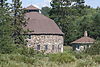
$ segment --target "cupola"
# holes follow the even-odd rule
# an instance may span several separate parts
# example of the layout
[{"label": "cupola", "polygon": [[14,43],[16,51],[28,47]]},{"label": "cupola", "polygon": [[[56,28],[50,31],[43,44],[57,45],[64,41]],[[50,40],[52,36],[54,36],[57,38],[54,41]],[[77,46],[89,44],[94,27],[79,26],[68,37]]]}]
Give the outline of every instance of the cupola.
[{"label": "cupola", "polygon": [[36,7],[32,5],[31,5],[26,8],[25,9],[26,12],[39,12],[39,9]]}]

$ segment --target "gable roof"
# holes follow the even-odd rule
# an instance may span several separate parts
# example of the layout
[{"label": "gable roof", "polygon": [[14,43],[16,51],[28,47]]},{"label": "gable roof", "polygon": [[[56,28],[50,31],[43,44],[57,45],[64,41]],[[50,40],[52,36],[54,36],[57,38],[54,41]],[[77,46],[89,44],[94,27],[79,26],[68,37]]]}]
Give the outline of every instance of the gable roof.
[{"label": "gable roof", "polygon": [[40,10],[38,8],[32,5],[31,5],[26,8],[24,9],[29,10]]},{"label": "gable roof", "polygon": [[88,37],[87,31],[84,32],[84,37],[82,37],[72,42],[71,44],[76,43],[94,43],[96,41],[92,38]]},{"label": "gable roof", "polygon": [[27,34],[50,34],[63,35],[63,33],[59,28],[55,22],[51,19],[37,12],[28,12],[30,13],[26,13],[25,16],[26,18],[30,18],[29,19],[27,22],[27,27],[26,25],[25,29],[29,29],[31,32]]}]

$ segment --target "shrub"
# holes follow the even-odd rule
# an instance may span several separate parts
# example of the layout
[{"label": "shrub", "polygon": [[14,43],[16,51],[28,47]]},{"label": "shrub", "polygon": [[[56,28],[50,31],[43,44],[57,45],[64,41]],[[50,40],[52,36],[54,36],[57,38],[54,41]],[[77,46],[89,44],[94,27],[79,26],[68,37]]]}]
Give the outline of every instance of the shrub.
[{"label": "shrub", "polygon": [[51,54],[49,57],[50,61],[52,61],[60,63],[67,63],[74,62],[75,61],[75,57],[73,55],[66,53],[61,53],[57,54]]},{"label": "shrub", "polygon": [[80,59],[85,58],[89,55],[82,52],[77,53],[75,52],[74,52],[73,55],[76,57],[74,58]]},{"label": "shrub", "polygon": [[91,55],[99,55],[100,53],[100,41],[95,42],[90,48],[89,48],[84,52]]},{"label": "shrub", "polygon": [[93,59],[95,62],[100,64],[100,56],[98,54],[97,56],[93,56]]},{"label": "shrub", "polygon": [[95,62],[90,58],[92,57],[86,57],[88,58],[78,60],[76,63],[77,63],[76,66],[77,67],[96,67],[96,66]]},{"label": "shrub", "polygon": [[23,45],[16,45],[16,47],[14,51],[13,50],[13,54],[19,54],[24,55],[30,57],[32,57],[38,53],[36,50],[35,52],[33,48],[29,48]]},{"label": "shrub", "polygon": [[0,53],[5,54],[10,54],[15,50],[16,46],[12,44],[0,44]]},{"label": "shrub", "polygon": [[33,57],[28,57],[24,55],[16,54],[1,54],[0,57],[0,63],[8,63],[10,61],[15,61],[19,63],[21,62],[29,64],[32,64],[37,60]]}]

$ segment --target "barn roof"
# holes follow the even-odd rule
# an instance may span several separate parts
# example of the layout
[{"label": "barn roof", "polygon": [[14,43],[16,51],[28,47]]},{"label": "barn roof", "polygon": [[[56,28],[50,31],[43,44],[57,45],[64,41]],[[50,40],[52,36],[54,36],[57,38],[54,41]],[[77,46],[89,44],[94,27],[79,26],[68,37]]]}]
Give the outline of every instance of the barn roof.
[{"label": "barn roof", "polygon": [[63,35],[63,33],[59,28],[55,22],[51,19],[37,12],[28,12],[30,13],[26,13],[25,16],[28,20],[27,23],[27,27],[26,25],[25,29],[29,29],[31,32],[28,34],[50,34]]},{"label": "barn roof", "polygon": [[77,43],[81,43],[79,44],[84,43],[94,43],[96,41],[92,38],[88,37],[87,32],[88,31],[85,31],[84,36],[85,37],[82,37],[72,42],[71,44]]}]

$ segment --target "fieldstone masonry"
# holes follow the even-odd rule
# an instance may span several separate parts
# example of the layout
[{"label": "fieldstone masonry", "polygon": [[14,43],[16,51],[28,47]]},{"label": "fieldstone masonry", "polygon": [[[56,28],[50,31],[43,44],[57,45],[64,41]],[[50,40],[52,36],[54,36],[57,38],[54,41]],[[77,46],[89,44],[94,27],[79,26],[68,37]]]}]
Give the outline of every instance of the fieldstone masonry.
[{"label": "fieldstone masonry", "polygon": [[[29,47],[33,47],[35,51],[36,50],[41,51],[45,51],[45,53],[54,53],[63,52],[63,43],[64,39],[63,41],[63,36],[57,35],[31,35],[31,36],[30,40],[28,37],[27,42],[28,40],[27,46]],[[39,48],[40,48],[40,49],[39,50]]]}]

